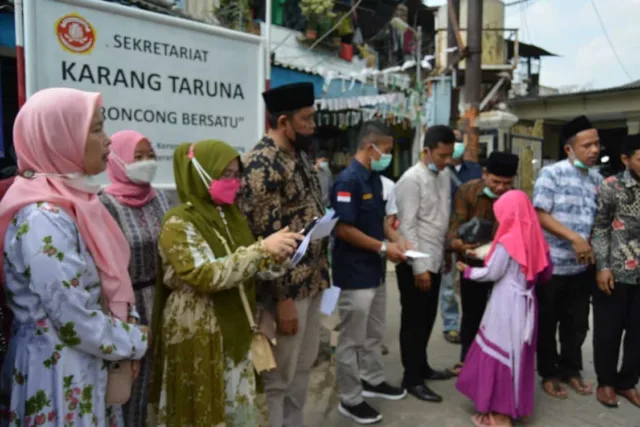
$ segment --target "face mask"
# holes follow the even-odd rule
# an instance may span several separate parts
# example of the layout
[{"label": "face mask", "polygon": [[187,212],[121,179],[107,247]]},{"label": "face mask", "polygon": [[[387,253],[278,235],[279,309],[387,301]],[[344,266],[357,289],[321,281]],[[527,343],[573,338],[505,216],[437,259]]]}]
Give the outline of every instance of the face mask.
[{"label": "face mask", "polygon": [[156,160],[145,160],[139,161],[129,164],[127,164],[117,156],[114,154],[110,155],[123,166],[126,175],[130,181],[136,184],[148,184],[152,182],[156,174],[158,164]]},{"label": "face mask", "polygon": [[231,205],[235,202],[236,196],[241,184],[241,180],[238,178],[228,178],[230,179],[212,180],[209,190],[210,195],[214,203],[222,205]]},{"label": "face mask", "polygon": [[313,139],[313,135],[303,135],[298,132],[291,126],[294,133],[294,140],[290,141],[293,146],[297,149],[303,151],[307,151],[311,145]]},{"label": "face mask", "polygon": [[494,193],[489,187],[484,187],[483,192],[485,195],[494,200],[499,198],[499,196]]},{"label": "face mask", "polygon": [[329,170],[329,166],[328,162],[320,162],[319,164],[319,168],[326,171]]},{"label": "face mask", "polygon": [[372,147],[376,150],[381,157],[377,160],[371,158],[371,168],[373,171],[380,172],[386,169],[390,164],[393,158],[392,154],[387,154],[383,153],[377,148],[375,144],[372,144]]},{"label": "face mask", "polygon": [[43,176],[53,178],[57,178],[67,186],[82,192],[92,194],[97,194],[101,187],[99,183],[95,182],[95,178],[78,172],[77,173],[59,174],[35,173],[30,173],[28,172],[23,175],[27,178]]},{"label": "face mask", "polygon": [[431,171],[437,174],[440,172],[440,171],[436,165],[432,162],[432,159],[429,153],[425,151],[424,154],[424,156],[428,159],[427,168]]},{"label": "face mask", "polygon": [[200,176],[205,186],[207,186],[209,194],[213,202],[219,205],[225,204],[229,205],[234,203],[238,191],[241,184],[240,179],[236,178],[213,180],[200,164],[195,157],[192,146],[189,152],[189,156],[196,170]]},{"label": "face mask", "polygon": [[573,158],[572,162],[574,166],[580,169],[584,170],[588,170],[590,167],[586,165],[576,157],[574,152],[572,148],[570,148],[570,153]]},{"label": "face mask", "polygon": [[455,142],[452,157],[454,159],[460,159],[463,155],[465,150],[465,146],[464,143],[460,142]]}]

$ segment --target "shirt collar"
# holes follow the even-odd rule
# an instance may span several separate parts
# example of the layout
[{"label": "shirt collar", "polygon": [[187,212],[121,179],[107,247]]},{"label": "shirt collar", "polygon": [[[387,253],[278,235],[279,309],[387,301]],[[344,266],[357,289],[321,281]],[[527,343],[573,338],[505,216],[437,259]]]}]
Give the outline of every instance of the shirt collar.
[{"label": "shirt collar", "polygon": [[372,176],[373,172],[366,167],[356,159],[353,159],[351,165],[351,166],[354,170],[356,172],[357,176],[365,180],[367,180]]}]

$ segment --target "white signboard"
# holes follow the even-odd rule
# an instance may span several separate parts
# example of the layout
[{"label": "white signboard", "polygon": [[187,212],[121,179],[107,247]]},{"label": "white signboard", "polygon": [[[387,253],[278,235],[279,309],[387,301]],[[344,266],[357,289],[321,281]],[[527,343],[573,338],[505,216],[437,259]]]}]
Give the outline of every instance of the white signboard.
[{"label": "white signboard", "polygon": [[[154,185],[166,188],[174,187],[172,159],[175,147],[181,143],[212,139],[224,140],[241,152],[249,151],[258,141],[263,131],[264,109],[260,94],[264,86],[264,74],[262,38],[213,26],[99,1],[83,0],[25,0],[24,5],[26,88],[28,97],[40,89],[52,87],[69,87],[99,92],[103,94],[106,131],[111,134],[119,130],[132,129],[141,132],[152,142],[160,162]],[[103,175],[101,182],[108,182]]]}]

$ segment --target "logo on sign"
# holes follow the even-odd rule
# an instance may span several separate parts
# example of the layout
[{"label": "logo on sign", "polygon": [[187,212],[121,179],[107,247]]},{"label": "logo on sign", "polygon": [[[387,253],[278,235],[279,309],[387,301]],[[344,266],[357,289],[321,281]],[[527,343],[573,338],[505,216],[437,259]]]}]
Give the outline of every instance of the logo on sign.
[{"label": "logo on sign", "polygon": [[92,25],[83,17],[75,13],[71,13],[64,16],[57,21],[55,27],[57,37],[60,44],[64,50],[74,54],[87,54],[91,52],[95,45],[96,37],[96,32]]}]

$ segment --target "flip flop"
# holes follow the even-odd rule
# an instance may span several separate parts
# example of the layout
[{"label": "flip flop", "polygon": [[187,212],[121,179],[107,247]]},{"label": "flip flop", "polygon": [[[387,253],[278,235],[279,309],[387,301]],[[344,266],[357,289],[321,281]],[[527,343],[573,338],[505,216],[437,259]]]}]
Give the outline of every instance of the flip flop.
[{"label": "flip flop", "polygon": [[566,384],[578,394],[582,396],[589,396],[593,394],[593,387],[587,387],[584,381],[581,377],[574,377],[567,379]]},{"label": "flip flop", "polygon": [[[566,394],[566,390],[564,395],[559,394],[564,390],[557,379],[546,379],[542,381],[542,386],[544,393],[556,399],[563,400],[568,399],[568,394]],[[550,382],[553,386],[552,391],[548,391],[545,385]]]},{"label": "flip flop", "polygon": [[[476,414],[471,417],[472,421],[476,427],[490,427],[494,425],[492,424],[491,423],[491,419],[489,415],[485,414]],[[489,424],[485,423],[485,421],[489,421]]]}]

